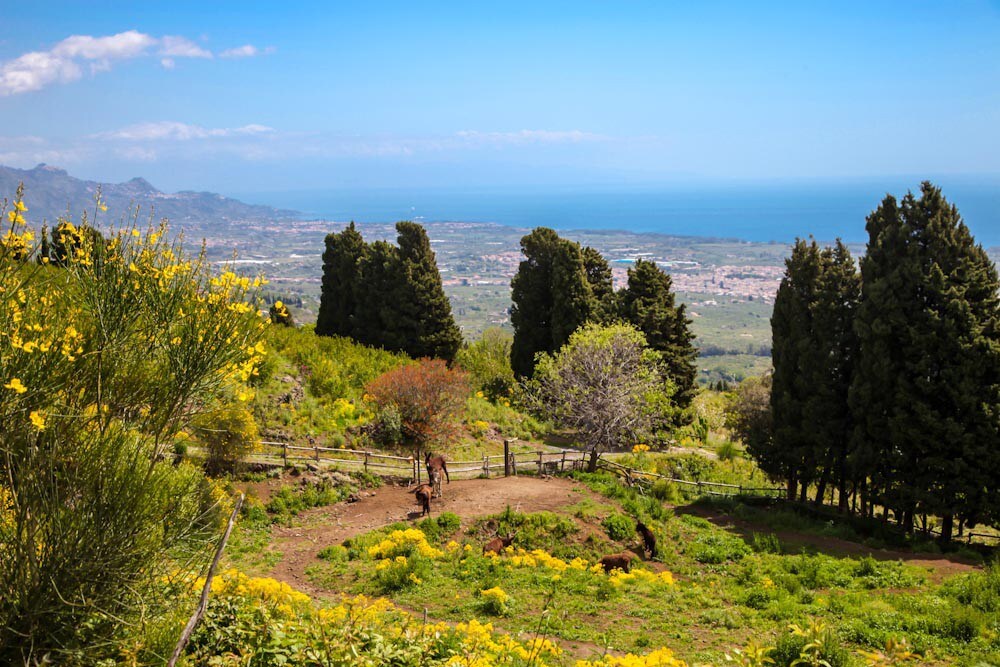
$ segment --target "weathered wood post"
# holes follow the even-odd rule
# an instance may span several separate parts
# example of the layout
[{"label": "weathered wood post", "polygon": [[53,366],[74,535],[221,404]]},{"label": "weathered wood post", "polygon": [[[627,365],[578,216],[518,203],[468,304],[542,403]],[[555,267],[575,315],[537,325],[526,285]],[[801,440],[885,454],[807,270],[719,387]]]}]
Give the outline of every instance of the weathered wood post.
[{"label": "weathered wood post", "polygon": [[319,446],[316,444],[313,445],[314,449],[315,459],[318,465],[320,459]]},{"label": "weathered wood post", "polygon": [[504,476],[508,478],[511,474],[510,449],[510,441],[506,439],[503,441],[504,449]]},{"label": "weathered wood post", "polygon": [[562,453],[560,469],[561,471],[565,471],[566,453],[565,449],[564,451],[563,449]]},{"label": "weathered wood post", "polygon": [[540,450],[538,450],[538,474],[540,477],[543,473],[543,452]]},{"label": "weathered wood post", "polygon": [[490,474],[489,471],[489,456],[484,454],[483,463],[483,469],[485,477],[489,478]]},{"label": "weathered wood post", "polygon": [[288,446],[287,441],[282,443],[282,454],[284,468],[288,466]]},{"label": "weathered wood post", "polygon": [[366,473],[368,473],[368,468],[369,452],[365,451],[364,454],[364,460],[363,465],[365,474]]}]

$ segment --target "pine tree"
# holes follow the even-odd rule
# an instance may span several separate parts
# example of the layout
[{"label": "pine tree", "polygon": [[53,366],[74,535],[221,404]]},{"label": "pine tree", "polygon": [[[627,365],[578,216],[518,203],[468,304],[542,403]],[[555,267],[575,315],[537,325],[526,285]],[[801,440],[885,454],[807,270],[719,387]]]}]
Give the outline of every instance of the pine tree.
[{"label": "pine tree", "polygon": [[428,357],[452,361],[462,342],[461,332],[453,319],[450,302],[444,292],[434,253],[424,227],[414,222],[399,222],[396,226],[398,237],[399,272],[403,279],[396,304],[398,308],[397,325],[406,342],[404,349],[413,358]]},{"label": "pine tree", "polygon": [[357,309],[361,260],[365,250],[364,240],[352,221],[349,226],[341,232],[327,235],[325,245],[321,298],[315,332],[319,335],[350,336],[356,327],[351,320]]},{"label": "pine tree", "polygon": [[582,323],[586,322],[593,309],[594,298],[588,282],[582,253],[578,244],[560,238],[554,230],[539,227],[521,239],[521,246],[524,257],[512,281],[511,321],[514,329],[511,357],[512,368],[519,377],[530,377],[533,373],[536,353],[553,352],[559,349]]},{"label": "pine tree", "polygon": [[676,386],[674,401],[680,407],[688,406],[697,391],[695,380],[697,351],[693,345],[694,336],[690,329],[691,320],[686,317],[684,304],[676,306],[671,277],[653,262],[639,259],[628,272],[628,283],[619,296],[622,317],[643,332],[651,348],[659,353],[670,378]]}]

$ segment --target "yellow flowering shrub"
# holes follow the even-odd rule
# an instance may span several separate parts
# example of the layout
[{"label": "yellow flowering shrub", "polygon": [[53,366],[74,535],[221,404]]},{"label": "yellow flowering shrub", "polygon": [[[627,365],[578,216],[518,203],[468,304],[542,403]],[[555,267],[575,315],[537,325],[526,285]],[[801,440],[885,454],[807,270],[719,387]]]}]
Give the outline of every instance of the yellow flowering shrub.
[{"label": "yellow flowering shrub", "polygon": [[687,667],[687,663],[675,657],[672,651],[666,648],[660,648],[646,655],[638,656],[630,653],[623,656],[605,656],[601,659],[594,661],[580,660],[576,662],[576,667]]},{"label": "yellow flowering shrub", "polygon": [[431,559],[443,558],[443,552],[429,544],[423,531],[413,528],[408,529],[392,531],[389,535],[378,544],[369,548],[368,555],[373,558],[381,558],[386,559],[398,556],[409,556],[415,554]]},{"label": "yellow flowering shrub", "polygon": [[[173,466],[167,454],[178,434],[198,412],[232,396],[252,379],[265,352],[260,340],[266,325],[252,302],[261,280],[218,271],[204,255],[190,256],[178,240],[168,241],[165,223],[135,235],[135,222],[101,235],[95,220],[58,221],[43,257],[41,243],[29,232],[28,208],[20,188],[13,201],[0,203],[0,427],[0,480],[10,480],[8,509],[25,524],[0,534],[0,664],[63,660],[63,651],[73,651],[73,661],[89,665],[104,659],[122,627],[133,627],[140,618],[164,612],[178,601],[155,593],[169,550],[207,559],[209,540],[215,538],[217,525],[204,519],[204,474],[189,466]],[[32,635],[31,655],[21,653],[26,635]],[[93,214],[103,212],[98,193]]]},{"label": "yellow flowering shrub", "polygon": [[483,608],[486,613],[499,616],[504,615],[508,612],[508,604],[510,601],[510,597],[499,585],[491,588],[479,591],[483,602]]}]

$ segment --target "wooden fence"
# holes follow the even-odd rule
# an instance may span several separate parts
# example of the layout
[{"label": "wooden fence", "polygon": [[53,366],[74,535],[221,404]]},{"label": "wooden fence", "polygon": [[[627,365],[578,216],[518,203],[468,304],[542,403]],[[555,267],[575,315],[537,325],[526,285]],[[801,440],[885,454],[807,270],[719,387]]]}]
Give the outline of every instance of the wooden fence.
[{"label": "wooden fence", "polygon": [[780,497],[785,493],[785,489],[780,487],[750,487],[716,482],[687,480],[666,476],[651,472],[629,468],[603,457],[599,459],[598,466],[619,475],[628,485],[649,486],[656,480],[660,479],[685,486],[696,487],[704,494],[718,496],[755,495],[766,497]]},{"label": "wooden fence", "polygon": [[[314,444],[306,446],[285,442],[260,441],[262,452],[256,457],[273,461],[280,460],[285,466],[297,462],[307,462],[319,465],[332,465],[344,470],[359,471],[404,479],[420,484],[426,476],[423,461],[417,459],[417,453],[408,457],[391,455],[365,450],[325,447]],[[485,455],[480,459],[468,460],[451,460],[447,461],[449,477],[454,475],[457,479],[484,478],[517,475],[518,471],[536,474],[547,474],[581,468],[586,461],[587,453],[574,450],[544,451],[540,450],[517,453],[510,451],[511,441],[505,441],[505,454]]]}]

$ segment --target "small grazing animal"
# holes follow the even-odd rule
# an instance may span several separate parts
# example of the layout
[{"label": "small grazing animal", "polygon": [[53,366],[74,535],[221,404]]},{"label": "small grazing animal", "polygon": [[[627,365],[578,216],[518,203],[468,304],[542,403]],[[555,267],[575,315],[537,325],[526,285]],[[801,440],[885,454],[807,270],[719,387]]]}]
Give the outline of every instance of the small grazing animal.
[{"label": "small grazing animal", "polygon": [[600,559],[599,563],[608,574],[615,569],[619,569],[626,573],[630,572],[630,565],[634,555],[628,552],[624,552],[616,554],[609,555]]},{"label": "small grazing animal", "polygon": [[427,471],[428,477],[434,488],[434,496],[440,499],[443,495],[441,487],[441,475],[442,471],[450,485],[450,477],[447,468],[445,458],[440,455],[434,456],[428,451],[425,456],[425,464]]},{"label": "small grazing animal", "polygon": [[654,558],[656,555],[657,544],[656,546],[656,538],[652,531],[645,524],[640,521],[636,521],[636,531],[642,538],[645,550],[648,554],[648,558]]},{"label": "small grazing animal", "polygon": [[430,506],[432,494],[432,487],[427,484],[421,484],[410,492],[415,494],[417,504],[421,506],[421,512],[420,516],[430,516]]},{"label": "small grazing animal", "polygon": [[504,549],[512,544],[516,533],[512,533],[506,537],[502,538],[498,536],[486,543],[483,548],[483,556],[490,552],[500,555]]}]

